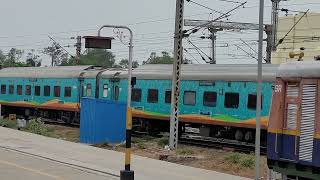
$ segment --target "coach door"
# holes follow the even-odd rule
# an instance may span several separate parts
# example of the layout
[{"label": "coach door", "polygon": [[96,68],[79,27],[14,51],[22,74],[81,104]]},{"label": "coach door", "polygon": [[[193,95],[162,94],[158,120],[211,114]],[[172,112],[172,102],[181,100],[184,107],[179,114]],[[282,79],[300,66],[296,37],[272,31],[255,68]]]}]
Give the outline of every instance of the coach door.
[{"label": "coach door", "polygon": [[118,101],[119,99],[120,90],[119,83],[119,79],[114,79],[112,80],[111,81],[111,96],[112,100]]},{"label": "coach door", "polygon": [[301,116],[300,129],[299,150],[299,154],[298,156],[300,161],[311,162],[312,162],[313,154],[313,145],[315,129],[316,104],[317,90],[317,81],[315,80],[302,80],[301,87],[302,85],[301,102]]},{"label": "coach door", "polygon": [[296,136],[297,132],[297,127],[299,116],[299,105],[300,83],[298,82],[287,82],[286,85],[285,109],[285,116],[284,114],[285,120],[283,126],[283,130],[281,140],[281,150],[280,157],[284,159],[295,160],[296,160],[297,152],[297,140],[298,140]]}]

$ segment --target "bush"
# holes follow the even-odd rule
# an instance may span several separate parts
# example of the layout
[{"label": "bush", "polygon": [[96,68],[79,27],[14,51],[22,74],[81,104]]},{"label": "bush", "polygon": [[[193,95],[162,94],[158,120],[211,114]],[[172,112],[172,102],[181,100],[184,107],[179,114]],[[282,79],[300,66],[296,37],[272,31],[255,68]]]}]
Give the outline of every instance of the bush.
[{"label": "bush", "polygon": [[0,119],[0,126],[11,128],[16,128],[17,126],[16,125],[16,121],[14,121],[6,119]]},{"label": "bush", "polygon": [[241,167],[239,168],[253,168],[255,164],[255,159],[254,155],[250,154],[249,155],[247,154],[233,153],[229,155],[226,158],[227,161],[229,162],[237,165]]},{"label": "bush", "polygon": [[242,159],[240,163],[241,166],[247,168],[253,168],[255,164],[255,161],[254,156],[250,155],[245,155]]},{"label": "bush", "polygon": [[157,139],[157,142],[158,146],[163,147],[164,147],[164,146],[169,144],[169,139],[167,137],[164,137]]},{"label": "bush", "polygon": [[144,143],[140,142],[141,143],[137,143],[136,146],[138,149],[146,149],[146,145]]},{"label": "bush", "polygon": [[25,129],[29,132],[41,135],[48,136],[50,135],[49,132],[48,128],[45,126],[43,122],[37,119],[34,119],[30,120],[27,124],[27,125]]},{"label": "bush", "polygon": [[234,164],[239,164],[240,163],[241,155],[242,154],[237,153],[233,153],[229,155],[226,157],[226,160]]}]

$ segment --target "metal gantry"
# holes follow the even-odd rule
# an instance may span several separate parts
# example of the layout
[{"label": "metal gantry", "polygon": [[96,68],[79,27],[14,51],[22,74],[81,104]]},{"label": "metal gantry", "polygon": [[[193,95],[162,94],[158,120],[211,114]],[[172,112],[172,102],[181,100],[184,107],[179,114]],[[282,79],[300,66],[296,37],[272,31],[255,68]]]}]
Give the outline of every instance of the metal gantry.
[{"label": "metal gantry", "polygon": [[[259,24],[252,23],[232,22],[217,21],[210,23],[209,22],[211,21],[205,20],[195,20],[187,19],[183,22],[185,26],[200,26],[205,24],[214,37],[216,36],[216,32],[218,31],[225,30],[259,30]],[[271,40],[275,39],[271,36],[273,36],[271,25],[265,25],[264,30],[265,31],[267,35],[267,40],[266,38],[267,43],[266,52],[267,52],[266,56],[266,63],[271,63],[271,51],[273,44]],[[213,47],[214,48],[215,43],[216,42],[212,41]],[[215,55],[212,56],[215,57]]]},{"label": "metal gantry", "polygon": [[181,67],[183,56],[183,49],[182,45],[183,33],[183,24],[184,4],[184,0],[176,0],[176,12],[175,23],[174,44],[174,60],[173,65],[172,84],[171,105],[170,127],[170,133],[169,146],[172,150],[177,148],[178,138],[178,115],[179,113],[178,108],[179,104],[180,86],[180,81]]}]

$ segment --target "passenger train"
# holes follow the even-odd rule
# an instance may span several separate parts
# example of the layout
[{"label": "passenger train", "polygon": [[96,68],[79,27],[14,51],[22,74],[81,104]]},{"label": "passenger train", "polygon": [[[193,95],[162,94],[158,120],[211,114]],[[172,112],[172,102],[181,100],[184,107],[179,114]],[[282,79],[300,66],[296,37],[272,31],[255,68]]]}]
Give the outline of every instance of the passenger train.
[{"label": "passenger train", "polygon": [[[87,97],[126,102],[127,78],[127,69],[103,69],[92,66],[58,66],[56,67],[31,67],[5,68],[0,70],[0,103],[2,107],[2,114],[14,113],[29,117],[35,116],[60,122],[75,124],[79,124],[80,101],[82,97]],[[252,64],[240,65],[217,65],[200,64],[196,65],[182,65],[179,111],[180,122],[179,130],[183,132],[186,126],[198,128],[203,136],[226,137],[242,141],[253,141],[255,128],[256,88],[257,66]],[[169,121],[171,94],[172,65],[144,65],[133,70],[133,75],[136,79],[136,83],[132,90],[132,101],[134,124],[136,130],[156,133],[169,130]],[[277,65],[269,65],[265,64],[263,68],[262,101],[262,119],[261,128],[266,136],[267,125],[272,91]]]}]

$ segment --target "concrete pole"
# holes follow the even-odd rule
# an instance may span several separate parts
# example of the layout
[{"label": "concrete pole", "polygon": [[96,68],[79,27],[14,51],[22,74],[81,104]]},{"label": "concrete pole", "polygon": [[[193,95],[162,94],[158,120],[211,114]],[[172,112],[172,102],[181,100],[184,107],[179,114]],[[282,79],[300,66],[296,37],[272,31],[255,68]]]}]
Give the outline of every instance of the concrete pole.
[{"label": "concrete pole", "polygon": [[257,93],[257,98],[256,117],[256,130],[255,149],[255,178],[256,180],[260,180],[260,130],[261,110],[261,95],[262,75],[262,70],[263,50],[263,39],[264,27],[263,23],[264,11],[264,0],[260,0],[259,17],[259,36],[258,55],[258,74]]}]

